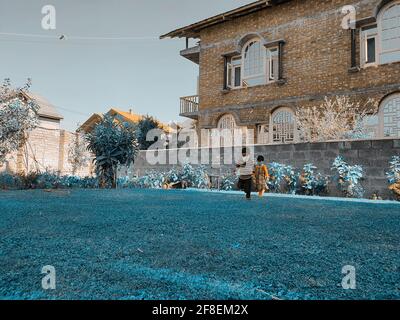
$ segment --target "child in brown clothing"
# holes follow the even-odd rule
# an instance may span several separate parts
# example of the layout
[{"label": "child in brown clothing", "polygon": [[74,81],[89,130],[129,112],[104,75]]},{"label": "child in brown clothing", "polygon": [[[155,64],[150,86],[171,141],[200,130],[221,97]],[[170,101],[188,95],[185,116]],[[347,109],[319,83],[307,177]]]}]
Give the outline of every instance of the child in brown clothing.
[{"label": "child in brown clothing", "polygon": [[268,188],[267,183],[269,179],[269,173],[267,167],[264,163],[265,160],[263,156],[259,155],[257,159],[257,164],[255,165],[254,174],[254,184],[258,193],[259,193],[259,197],[263,197],[265,191],[268,191]]}]

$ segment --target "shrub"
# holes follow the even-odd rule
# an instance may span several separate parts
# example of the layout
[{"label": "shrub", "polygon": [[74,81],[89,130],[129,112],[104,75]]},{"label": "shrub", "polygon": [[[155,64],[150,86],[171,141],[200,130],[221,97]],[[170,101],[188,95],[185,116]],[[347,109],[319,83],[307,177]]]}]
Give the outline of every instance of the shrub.
[{"label": "shrub", "polygon": [[291,166],[278,163],[274,162],[268,166],[270,177],[268,184],[271,192],[280,193],[286,193],[295,194],[296,192],[298,176],[295,169]]},{"label": "shrub", "polygon": [[161,189],[163,186],[165,180],[164,173],[153,171],[148,171],[144,176],[140,177],[136,177],[127,183],[127,187],[131,188],[148,189]]},{"label": "shrub", "polygon": [[390,163],[390,167],[388,172],[386,174],[388,181],[390,185],[389,188],[398,198],[400,201],[400,156],[394,156],[389,163]]},{"label": "shrub", "polygon": [[23,186],[24,185],[22,180],[20,176],[7,173],[3,172],[5,173],[0,173],[0,189],[21,189]]},{"label": "shrub", "polygon": [[185,164],[181,169],[177,168],[173,168],[166,172],[162,172],[152,171],[146,172],[144,176],[140,177],[136,177],[131,180],[132,181],[120,180],[119,185],[123,184],[125,187],[136,188],[158,189],[163,188],[164,185],[168,184],[172,184],[180,182],[185,182],[186,186],[196,188],[209,188],[210,183],[208,174],[204,166],[199,166],[194,168],[191,164]]},{"label": "shrub", "polygon": [[299,179],[303,194],[310,195],[321,195],[327,193],[327,187],[329,179],[330,178],[322,176],[320,173],[315,173],[317,167],[312,164],[306,164],[304,167]]},{"label": "shrub", "polygon": [[75,176],[60,176],[54,172],[47,171],[42,173],[38,172],[31,172],[26,175],[16,175],[5,173],[0,174],[0,188],[5,189],[52,189],[77,188],[99,188],[99,183],[97,178],[89,177],[85,177],[83,178]]},{"label": "shrub", "polygon": [[126,166],[128,167],[133,164],[138,150],[138,144],[136,138],[136,132],[134,126],[127,123],[118,121],[115,117],[105,116],[103,120],[89,133],[86,136],[88,144],[88,150],[90,150],[95,157],[96,173],[100,180],[101,187],[110,187],[115,188],[118,168],[121,166]]},{"label": "shrub", "polygon": [[361,184],[363,177],[364,172],[362,167],[358,165],[351,165],[347,164],[341,156],[338,156],[333,163],[332,170],[336,171],[336,177],[340,191],[344,193],[348,197],[362,198],[364,195],[364,190]]},{"label": "shrub", "polygon": [[230,191],[234,189],[235,186],[238,179],[237,175],[229,174],[231,175],[228,174],[224,175],[220,178],[220,190],[226,191]]}]

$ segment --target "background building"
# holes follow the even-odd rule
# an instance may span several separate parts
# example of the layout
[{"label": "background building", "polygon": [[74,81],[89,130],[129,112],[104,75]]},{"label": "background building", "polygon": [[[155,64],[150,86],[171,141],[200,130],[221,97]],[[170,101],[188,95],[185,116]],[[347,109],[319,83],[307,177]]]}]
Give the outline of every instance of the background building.
[{"label": "background building", "polygon": [[[199,65],[199,95],[181,98],[180,115],[199,121],[198,129],[233,129],[238,128],[255,130],[254,141],[260,144],[277,144],[298,142],[298,135],[295,114],[297,108],[320,105],[325,97],[344,95],[363,105],[369,98],[379,102],[378,114],[369,120],[373,138],[400,137],[400,0],[359,0],[351,3],[356,9],[356,29],[345,29],[341,26],[346,18],[341,9],[350,3],[346,0],[330,1],[308,0],[271,0],[256,2],[173,31],[160,38],[195,38],[200,42],[194,47],[187,47],[179,54]],[[203,146],[210,144],[207,136],[202,141]]]}]

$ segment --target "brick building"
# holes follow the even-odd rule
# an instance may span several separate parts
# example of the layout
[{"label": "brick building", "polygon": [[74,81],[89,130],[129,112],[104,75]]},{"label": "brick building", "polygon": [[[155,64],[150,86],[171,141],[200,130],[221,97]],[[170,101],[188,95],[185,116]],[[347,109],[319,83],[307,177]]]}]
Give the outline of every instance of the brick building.
[{"label": "brick building", "polygon": [[69,161],[68,153],[71,145],[74,143],[77,133],[67,131],[60,128],[60,124],[63,117],[57,110],[58,109],[46,99],[40,95],[29,92],[30,93],[22,93],[22,98],[35,101],[39,107],[38,113],[39,119],[39,125],[29,133],[26,143],[17,151],[8,156],[4,165],[0,165],[0,172],[21,173],[52,171],[62,174],[74,174],[82,176],[87,176],[92,174],[93,170],[91,162],[77,172],[73,172],[72,165]]},{"label": "brick building", "polygon": [[[181,98],[180,115],[197,120],[198,129],[231,129],[235,128],[254,129],[255,142],[261,144],[290,143],[298,140],[295,113],[296,108],[321,104],[325,96],[347,95],[351,99],[362,103],[371,97],[379,102],[379,112],[370,119],[373,138],[400,137],[400,0],[269,0],[252,3],[165,34],[161,38],[186,38],[186,49],[181,51],[181,55],[199,65],[199,95]],[[349,5],[355,8],[355,22],[351,29],[344,29],[342,25],[352,11],[343,12],[343,7]],[[195,47],[188,47],[189,39],[200,40]],[[202,137],[202,145],[207,147],[209,139]]]}]

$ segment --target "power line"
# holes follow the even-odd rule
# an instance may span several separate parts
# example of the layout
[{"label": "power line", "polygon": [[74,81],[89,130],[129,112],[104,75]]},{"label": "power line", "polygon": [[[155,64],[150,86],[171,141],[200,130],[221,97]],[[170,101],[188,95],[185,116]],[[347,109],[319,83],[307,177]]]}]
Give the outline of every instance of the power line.
[{"label": "power line", "polygon": [[0,36],[10,36],[30,38],[50,39],[57,40],[88,40],[99,41],[97,40],[106,41],[126,41],[149,40],[159,40],[159,38],[155,36],[146,36],[138,37],[140,36],[130,37],[111,37],[89,36],[70,36],[62,34],[58,35],[31,34],[19,33],[14,33],[0,32]]},{"label": "power line", "polygon": [[75,110],[63,107],[58,107],[60,106],[52,105],[57,109],[58,109],[72,113],[79,115],[85,116],[87,117],[91,116],[91,114],[85,113]]}]

